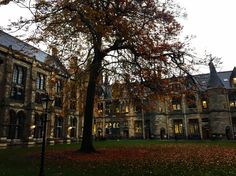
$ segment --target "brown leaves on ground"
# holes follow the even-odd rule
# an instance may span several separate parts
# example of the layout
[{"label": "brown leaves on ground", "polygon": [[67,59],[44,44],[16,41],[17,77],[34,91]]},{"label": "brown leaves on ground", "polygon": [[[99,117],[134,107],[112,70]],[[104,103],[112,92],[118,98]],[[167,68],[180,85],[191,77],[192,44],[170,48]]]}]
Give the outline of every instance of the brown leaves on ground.
[{"label": "brown leaves on ground", "polygon": [[64,151],[58,151],[48,152],[46,156],[48,160],[62,160],[63,162],[67,161],[72,163],[77,162],[103,163],[107,163],[118,162],[128,163],[137,162],[144,165],[148,164],[150,165],[165,164],[163,165],[176,164],[192,165],[213,166],[220,165],[231,166],[236,165],[236,148],[230,148],[217,146],[199,145],[187,144],[189,145],[172,144],[168,145],[142,147],[138,147],[110,148],[104,148],[98,149],[96,153],[87,154],[79,153],[70,150]]}]

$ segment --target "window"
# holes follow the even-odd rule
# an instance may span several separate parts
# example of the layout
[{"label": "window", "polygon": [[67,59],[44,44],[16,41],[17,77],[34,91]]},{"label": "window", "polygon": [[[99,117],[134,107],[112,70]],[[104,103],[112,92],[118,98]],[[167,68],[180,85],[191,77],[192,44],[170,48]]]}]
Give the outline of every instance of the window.
[{"label": "window", "polygon": [[233,84],[235,88],[236,85],[236,77],[233,78]]},{"label": "window", "polygon": [[196,108],[196,99],[194,95],[187,95],[186,98],[187,104],[189,109],[190,108]]},{"label": "window", "polygon": [[36,113],[35,116],[35,121],[34,126],[35,124],[34,134],[34,138],[42,138],[43,128],[43,118],[44,114],[43,113],[40,117],[40,115]]},{"label": "window", "polygon": [[98,113],[102,113],[103,111],[103,103],[98,103],[97,106]]},{"label": "window", "polygon": [[182,120],[175,120],[173,121],[174,125],[174,133],[177,134],[183,134],[183,124]]},{"label": "window", "polygon": [[179,83],[172,83],[171,86],[171,90],[175,92],[177,92],[181,90],[181,84]]},{"label": "window", "polygon": [[229,94],[229,103],[231,108],[236,108],[236,92],[233,92]]},{"label": "window", "polygon": [[70,137],[75,138],[76,138],[76,133],[77,125],[77,121],[76,117],[71,117],[70,121],[71,127],[70,133]]},{"label": "window", "polygon": [[62,138],[63,136],[63,118],[58,116],[56,116],[55,121],[55,138]]},{"label": "window", "polygon": [[76,94],[76,88],[75,87],[73,88],[72,89],[70,93],[70,109],[72,110],[76,110],[76,102],[77,104],[76,97],[77,97]]},{"label": "window", "polygon": [[207,109],[207,102],[208,101],[204,100],[202,102],[202,107],[203,109]]},{"label": "window", "polygon": [[174,97],[172,100],[172,110],[175,111],[181,110],[181,98],[179,97]]},{"label": "window", "polygon": [[135,121],[134,127],[135,133],[142,133],[142,121]]},{"label": "window", "polygon": [[61,94],[63,89],[63,85],[61,80],[59,80],[56,82],[55,89],[56,87],[56,92],[57,94]]},{"label": "window", "polygon": [[14,65],[13,74],[13,81],[12,79],[13,83],[15,83],[19,85],[23,84],[24,78],[23,80],[25,73],[24,72],[24,68],[23,67],[18,65]]},{"label": "window", "polygon": [[58,80],[55,85],[56,92],[55,103],[55,107],[62,107],[63,98],[62,97],[62,89],[63,91],[62,81],[60,80]]},{"label": "window", "polygon": [[225,82],[230,81],[226,78],[224,78],[223,81]]},{"label": "window", "polygon": [[198,135],[199,133],[199,126],[198,119],[190,119],[189,122],[189,134],[192,135]]},{"label": "window", "polygon": [[26,68],[23,67],[18,65],[14,65],[13,68],[12,86],[11,91],[11,98],[17,100],[24,100],[25,82],[26,72]]},{"label": "window", "polygon": [[121,112],[126,113],[128,113],[129,112],[128,101],[122,101],[121,104]]},{"label": "window", "polygon": [[112,128],[120,128],[120,126],[119,122],[115,122],[112,124]]},{"label": "window", "polygon": [[119,100],[116,100],[112,103],[114,103],[114,112],[116,113],[120,113],[120,104]]},{"label": "window", "polygon": [[208,108],[207,95],[205,94],[203,94],[201,98],[202,108],[204,110],[206,110]]},{"label": "window", "polygon": [[37,74],[36,85],[36,89],[41,90],[45,90],[45,88],[46,76],[40,73]]},{"label": "window", "polygon": [[35,103],[42,104],[42,98],[46,97],[46,96],[45,92],[36,92],[35,97]]},{"label": "window", "polygon": [[55,99],[54,104],[55,102],[54,106],[57,107],[62,107],[62,96],[56,96]]},{"label": "window", "polygon": [[124,127],[128,127],[128,121],[124,121]]},{"label": "window", "polygon": [[11,139],[22,139],[23,135],[24,123],[24,116],[25,118],[24,112],[20,111],[20,112],[16,114],[15,111],[10,111],[10,118],[9,131],[8,138]]},{"label": "window", "polygon": [[112,110],[112,105],[111,101],[106,101],[105,104],[105,114],[111,114],[112,113],[111,108]]}]

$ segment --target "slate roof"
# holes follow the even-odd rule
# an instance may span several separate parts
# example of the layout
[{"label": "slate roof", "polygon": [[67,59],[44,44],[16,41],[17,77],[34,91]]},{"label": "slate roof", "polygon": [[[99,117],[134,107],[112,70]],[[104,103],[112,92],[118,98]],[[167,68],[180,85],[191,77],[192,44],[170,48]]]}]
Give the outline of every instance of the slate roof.
[{"label": "slate roof", "polygon": [[12,48],[12,49],[20,52],[30,57],[34,57],[39,61],[44,62],[50,55],[22,41],[0,30],[0,45],[1,45],[8,48],[8,47]]},{"label": "slate roof", "polygon": [[222,87],[220,88],[224,87],[224,85],[218,75],[215,68],[214,63],[213,65],[212,60],[209,64],[210,71],[210,75],[207,86],[209,88],[218,88]]},{"label": "slate roof", "polygon": [[[210,73],[206,74],[204,74],[194,75],[194,77],[201,91],[202,90],[206,90],[207,88],[208,82],[210,78]],[[223,72],[217,72],[217,74],[219,78],[221,81],[221,82],[226,89],[230,89],[231,87],[230,83],[230,79],[232,72],[233,71],[225,71]]]}]

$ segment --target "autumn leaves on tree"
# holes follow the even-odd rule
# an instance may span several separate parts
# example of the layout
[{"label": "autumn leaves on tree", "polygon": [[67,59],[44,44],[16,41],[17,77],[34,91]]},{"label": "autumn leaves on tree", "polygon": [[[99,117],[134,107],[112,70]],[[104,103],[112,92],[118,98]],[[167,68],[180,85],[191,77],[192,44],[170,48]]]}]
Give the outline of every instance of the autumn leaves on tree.
[{"label": "autumn leaves on tree", "polygon": [[[138,82],[140,86],[150,87],[152,90],[159,91],[162,79],[174,74],[187,72],[186,60],[183,59],[186,51],[186,43],[180,41],[178,36],[182,28],[176,19],[180,17],[181,9],[170,0],[165,1],[151,0],[49,0],[42,0],[30,5],[26,5],[31,11],[33,15],[33,19],[20,19],[17,25],[23,28],[27,27],[32,24],[36,25],[33,35],[29,38],[36,42],[43,41],[57,48],[58,54],[65,62],[71,58],[77,58],[77,66],[82,70],[87,71],[88,79],[86,102],[84,113],[84,125],[82,145],[80,150],[83,152],[91,152],[95,150],[92,141],[92,134],[93,112],[95,92],[99,77],[103,71],[114,77],[120,81],[130,83]],[[20,1],[19,3],[25,3]]]}]

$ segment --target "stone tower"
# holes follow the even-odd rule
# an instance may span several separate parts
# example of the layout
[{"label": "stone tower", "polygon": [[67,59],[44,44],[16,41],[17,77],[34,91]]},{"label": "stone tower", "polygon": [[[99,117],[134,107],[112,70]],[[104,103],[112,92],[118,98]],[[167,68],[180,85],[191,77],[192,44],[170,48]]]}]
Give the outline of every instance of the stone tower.
[{"label": "stone tower", "polygon": [[229,113],[228,95],[227,91],[224,85],[218,75],[214,66],[212,62],[209,63],[210,71],[210,75],[207,86],[208,101],[209,107],[209,120],[210,130],[211,128],[210,134],[213,139],[217,139],[228,138],[228,139],[232,138],[232,129],[230,111]]}]

